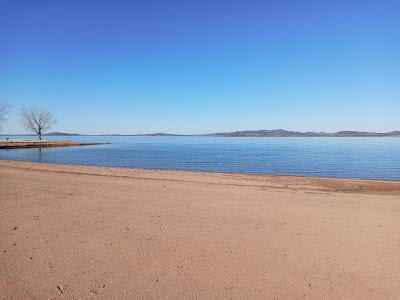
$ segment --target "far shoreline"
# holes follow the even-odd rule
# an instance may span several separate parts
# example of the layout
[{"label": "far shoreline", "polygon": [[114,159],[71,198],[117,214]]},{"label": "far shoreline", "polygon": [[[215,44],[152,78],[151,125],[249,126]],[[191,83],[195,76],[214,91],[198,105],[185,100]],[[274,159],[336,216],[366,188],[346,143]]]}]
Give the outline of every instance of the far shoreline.
[{"label": "far shoreline", "polygon": [[[45,137],[150,137],[148,138],[155,137],[160,137],[164,138],[175,137],[186,137],[191,138],[189,137],[212,138],[309,138],[313,139],[318,138],[400,138],[400,135],[382,135],[360,136],[362,135],[356,136],[331,136],[327,135],[315,136],[241,136],[209,135],[184,135],[170,134],[166,135],[148,134],[130,134],[122,135],[124,134],[96,135],[84,135],[78,134],[80,135],[50,135]],[[2,135],[0,134],[1,137],[36,137],[33,135],[10,135],[12,134]]]},{"label": "far shoreline", "polygon": [[[385,132],[365,131],[344,130],[335,132],[313,131],[304,131],[306,132],[280,129],[273,129],[271,130],[247,130],[224,132],[219,132],[196,134],[188,134],[170,133],[160,132],[136,134],[121,134],[117,133],[113,134],[83,134],[77,133],[55,132],[50,132],[43,135],[44,136],[85,136],[89,137],[93,136],[116,137],[120,136],[125,137],[133,136],[134,137],[144,137],[148,136],[163,137],[340,137],[338,138],[347,137],[400,137],[400,131],[397,130]],[[10,134],[5,134],[2,136],[36,136],[30,133],[28,134],[18,134],[14,135]]]}]

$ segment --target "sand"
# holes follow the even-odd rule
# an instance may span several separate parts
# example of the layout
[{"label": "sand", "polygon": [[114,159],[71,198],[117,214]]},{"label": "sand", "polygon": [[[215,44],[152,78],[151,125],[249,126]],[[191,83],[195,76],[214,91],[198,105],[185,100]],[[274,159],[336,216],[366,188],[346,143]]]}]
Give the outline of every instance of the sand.
[{"label": "sand", "polygon": [[225,299],[229,298],[246,299],[367,299],[400,298],[400,182],[344,180],[255,175],[161,171],[56,165],[8,161],[0,161],[0,299]]},{"label": "sand", "polygon": [[34,148],[57,147],[80,146],[90,145],[94,145],[103,144],[105,143],[83,142],[76,142],[64,140],[13,140],[9,139],[11,140],[0,140],[0,149],[6,149],[29,148]]}]

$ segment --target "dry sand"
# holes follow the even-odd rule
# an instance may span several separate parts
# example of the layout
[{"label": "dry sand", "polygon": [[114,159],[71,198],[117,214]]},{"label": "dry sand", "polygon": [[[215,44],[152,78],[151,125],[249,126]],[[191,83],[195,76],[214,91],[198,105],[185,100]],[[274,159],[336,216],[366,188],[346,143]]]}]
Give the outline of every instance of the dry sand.
[{"label": "dry sand", "polygon": [[366,181],[212,173],[200,173],[54,165],[7,161],[0,161],[0,299],[7,299],[137,299],[141,298],[176,299],[225,299],[229,298],[294,299],[300,298],[319,299],[367,299],[400,298],[400,182]]}]

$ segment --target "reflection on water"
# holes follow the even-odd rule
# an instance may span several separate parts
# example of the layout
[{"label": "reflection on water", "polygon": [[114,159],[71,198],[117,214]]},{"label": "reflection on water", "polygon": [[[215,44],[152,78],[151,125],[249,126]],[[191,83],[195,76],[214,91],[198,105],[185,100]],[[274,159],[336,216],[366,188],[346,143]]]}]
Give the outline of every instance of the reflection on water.
[{"label": "reflection on water", "polygon": [[[46,151],[46,149],[38,148],[32,148],[30,149],[8,149],[0,150],[0,159],[8,159],[21,160],[20,158],[18,157],[25,157],[22,160],[28,161],[39,162],[46,162],[44,161],[43,160],[43,151]],[[16,153],[17,150],[20,153]]]},{"label": "reflection on water", "polygon": [[89,165],[159,169],[251,173],[354,178],[400,179],[400,138],[238,138],[204,137],[123,137],[119,136],[97,137],[80,137],[52,137],[48,139],[65,139],[79,141],[108,142],[112,144],[106,145],[75,147],[31,149],[0,150],[0,159],[8,159],[38,162]]},{"label": "reflection on water", "polygon": [[31,149],[31,150],[27,157],[28,157],[28,160],[33,161],[40,162],[44,161],[42,159],[42,148],[34,148],[36,149]]}]

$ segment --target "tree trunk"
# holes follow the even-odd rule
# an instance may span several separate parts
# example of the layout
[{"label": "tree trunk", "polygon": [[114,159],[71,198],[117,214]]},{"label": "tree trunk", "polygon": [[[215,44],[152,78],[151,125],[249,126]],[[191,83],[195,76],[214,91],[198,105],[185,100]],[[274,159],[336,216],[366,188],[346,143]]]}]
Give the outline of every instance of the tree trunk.
[{"label": "tree trunk", "polygon": [[43,134],[39,133],[39,140],[42,140],[42,135]]}]

